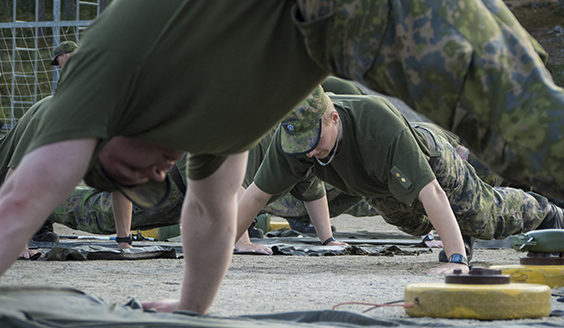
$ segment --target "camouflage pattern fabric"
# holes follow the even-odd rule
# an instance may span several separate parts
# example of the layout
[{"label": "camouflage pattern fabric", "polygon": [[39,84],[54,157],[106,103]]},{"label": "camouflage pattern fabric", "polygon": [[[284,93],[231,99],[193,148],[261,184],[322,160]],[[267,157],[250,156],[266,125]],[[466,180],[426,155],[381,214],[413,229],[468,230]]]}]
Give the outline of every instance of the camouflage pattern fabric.
[{"label": "camouflage pattern fabric", "polygon": [[[497,187],[502,185],[503,179],[497,174],[491,170],[484,164],[473,154],[469,153],[467,160],[474,169],[481,180],[492,186]],[[438,135],[442,137],[446,140],[456,149],[457,146],[461,145],[459,138],[451,132],[443,129],[439,126],[433,123],[423,122],[418,122],[413,124],[415,126],[420,126],[430,131],[436,135]]]},{"label": "camouflage pattern fabric", "polygon": [[[329,206],[330,217],[335,217],[344,213],[357,217],[372,216],[378,215],[378,213],[365,201],[363,197],[349,195],[334,187],[329,184],[325,183],[326,193]],[[267,213],[285,218],[298,219],[310,219],[304,203],[290,194],[286,195],[267,205],[263,210]]]},{"label": "camouflage pattern fabric", "polygon": [[[443,138],[428,132],[434,138],[436,156],[432,167],[437,180],[445,192],[463,234],[486,240],[495,239],[502,239],[518,233],[534,230],[543,220],[549,209],[549,204],[546,198],[539,195],[512,188],[492,187],[480,179],[471,165],[458,156],[455,149]],[[369,203],[381,213],[386,222],[398,226],[402,231],[414,235],[424,235],[431,231],[432,227],[421,202],[417,201],[410,207],[392,197],[378,199],[369,199]]]},{"label": "camouflage pattern fabric", "polygon": [[397,97],[444,128],[456,133],[467,147],[490,168],[508,180],[533,186],[536,191],[564,199],[564,90],[554,84],[543,63],[547,55],[537,42],[526,32],[501,0],[391,0],[298,0],[291,15],[302,32],[311,58],[334,75],[359,81],[374,91]]},{"label": "camouflage pattern fabric", "polygon": [[[107,192],[98,192],[94,189],[89,187],[76,187],[72,195],[53,212],[48,218],[54,222],[59,223],[71,228],[96,234],[112,234],[116,233],[111,198],[111,194]],[[172,184],[171,190],[163,210],[162,211],[143,209],[134,205],[132,217],[132,230],[144,230],[178,224],[180,221],[181,210],[184,197],[183,193],[177,188],[175,184]]]},{"label": "camouflage pattern fabric", "polygon": [[[76,187],[72,195],[53,212],[48,218],[54,222],[62,224],[73,229],[96,234],[112,234],[116,233],[110,192],[99,192],[89,187]],[[132,217],[132,230],[144,230],[179,224],[184,195],[173,182],[169,196],[162,211],[143,209],[134,205]],[[378,215],[361,197],[347,195],[327,184],[329,205],[331,217],[337,216],[343,213],[347,213],[357,217]],[[264,212],[286,218],[308,218],[307,211],[303,202],[288,194],[265,207]]]},{"label": "camouflage pattern fabric", "polygon": [[503,178],[490,169],[472,153],[470,153],[467,160],[469,164],[473,167],[480,179],[485,182],[491,186],[496,187],[502,186],[504,182]]},{"label": "camouflage pattern fabric", "polygon": [[320,84],[314,90],[307,98],[298,104],[290,114],[284,120],[281,125],[285,132],[281,138],[281,143],[283,151],[289,154],[301,154],[309,152],[317,146],[318,140],[321,130],[321,118],[327,107],[327,98]]},{"label": "camouflage pattern fabric", "polygon": [[54,66],[58,65],[57,57],[63,54],[70,53],[74,52],[77,48],[78,47],[76,43],[72,41],[65,41],[61,43],[54,49],[53,57],[51,65]]}]

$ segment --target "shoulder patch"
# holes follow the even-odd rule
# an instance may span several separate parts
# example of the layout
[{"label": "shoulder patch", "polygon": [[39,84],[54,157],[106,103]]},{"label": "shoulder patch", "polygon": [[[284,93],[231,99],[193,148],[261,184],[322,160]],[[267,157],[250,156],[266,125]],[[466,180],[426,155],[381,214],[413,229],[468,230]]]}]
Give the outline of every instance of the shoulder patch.
[{"label": "shoulder patch", "polygon": [[400,182],[402,186],[406,189],[410,187],[412,183],[400,169],[395,166],[390,171],[396,179]]}]

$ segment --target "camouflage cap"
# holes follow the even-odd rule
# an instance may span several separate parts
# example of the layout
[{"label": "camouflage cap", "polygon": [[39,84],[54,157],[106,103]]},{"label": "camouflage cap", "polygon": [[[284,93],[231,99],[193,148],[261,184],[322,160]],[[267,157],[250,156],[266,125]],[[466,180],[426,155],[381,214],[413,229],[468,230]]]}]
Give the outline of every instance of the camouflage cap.
[{"label": "camouflage cap", "polygon": [[85,183],[92,187],[102,191],[109,192],[119,191],[132,202],[138,206],[145,209],[156,210],[163,208],[170,193],[171,189],[171,183],[167,174],[165,180],[160,182],[153,180],[143,184],[128,186],[120,184],[115,181],[107,175],[99,159],[96,159],[93,167],[89,169],[84,178]]},{"label": "camouflage cap", "polygon": [[74,52],[78,47],[76,43],[72,41],[64,41],[59,44],[54,50],[53,61],[52,59],[51,65],[53,66],[57,66],[58,64],[57,57],[63,54],[70,53]]},{"label": "camouflage cap", "polygon": [[281,124],[282,128],[281,141],[282,150],[287,154],[291,155],[304,154],[309,152],[317,147],[321,130],[321,119],[327,107],[327,98],[321,86],[317,86],[311,94],[296,107],[293,111]]}]

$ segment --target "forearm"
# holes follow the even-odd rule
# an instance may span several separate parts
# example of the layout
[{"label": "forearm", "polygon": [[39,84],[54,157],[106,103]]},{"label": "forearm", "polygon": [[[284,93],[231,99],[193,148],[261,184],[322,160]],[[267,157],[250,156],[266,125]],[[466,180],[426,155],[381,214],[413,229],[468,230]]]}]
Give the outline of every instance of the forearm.
[{"label": "forearm", "polygon": [[260,211],[265,206],[272,195],[264,192],[260,189],[253,183],[248,188],[243,195],[240,199],[238,204],[237,225],[237,234],[236,239],[240,238],[247,230],[256,216]]},{"label": "forearm", "polygon": [[424,187],[421,191],[418,197],[422,203],[429,218],[433,226],[439,235],[444,246],[447,257],[450,257],[451,255],[456,253],[465,255],[465,251],[459,226],[450,206],[450,204],[446,195],[436,180],[434,180]]},{"label": "forearm", "polygon": [[25,156],[18,169],[0,189],[0,228],[0,250],[0,274],[4,272],[18,256],[27,242],[43,223],[50,213],[68,196],[84,174],[96,143],[96,139],[79,139],[47,145],[36,149]]},{"label": "forearm", "polygon": [[327,199],[325,195],[323,197],[317,200],[313,201],[304,202],[306,208],[320,240],[322,242],[333,236],[331,229],[330,216]]},{"label": "forearm", "polygon": [[[111,193],[112,207],[114,217],[116,232],[117,237],[128,237],[131,232],[132,210],[132,204],[121,192],[117,191]],[[118,242],[119,249],[130,248],[130,244],[123,242]]]}]

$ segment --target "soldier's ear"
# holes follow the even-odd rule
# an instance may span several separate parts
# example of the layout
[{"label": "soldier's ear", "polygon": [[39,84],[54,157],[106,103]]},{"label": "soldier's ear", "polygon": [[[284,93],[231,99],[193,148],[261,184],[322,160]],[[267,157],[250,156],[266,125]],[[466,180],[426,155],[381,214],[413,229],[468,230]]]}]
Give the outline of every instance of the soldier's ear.
[{"label": "soldier's ear", "polygon": [[333,110],[331,116],[332,114],[332,120],[336,123],[338,123],[338,121],[340,118],[338,112],[335,110]]}]

